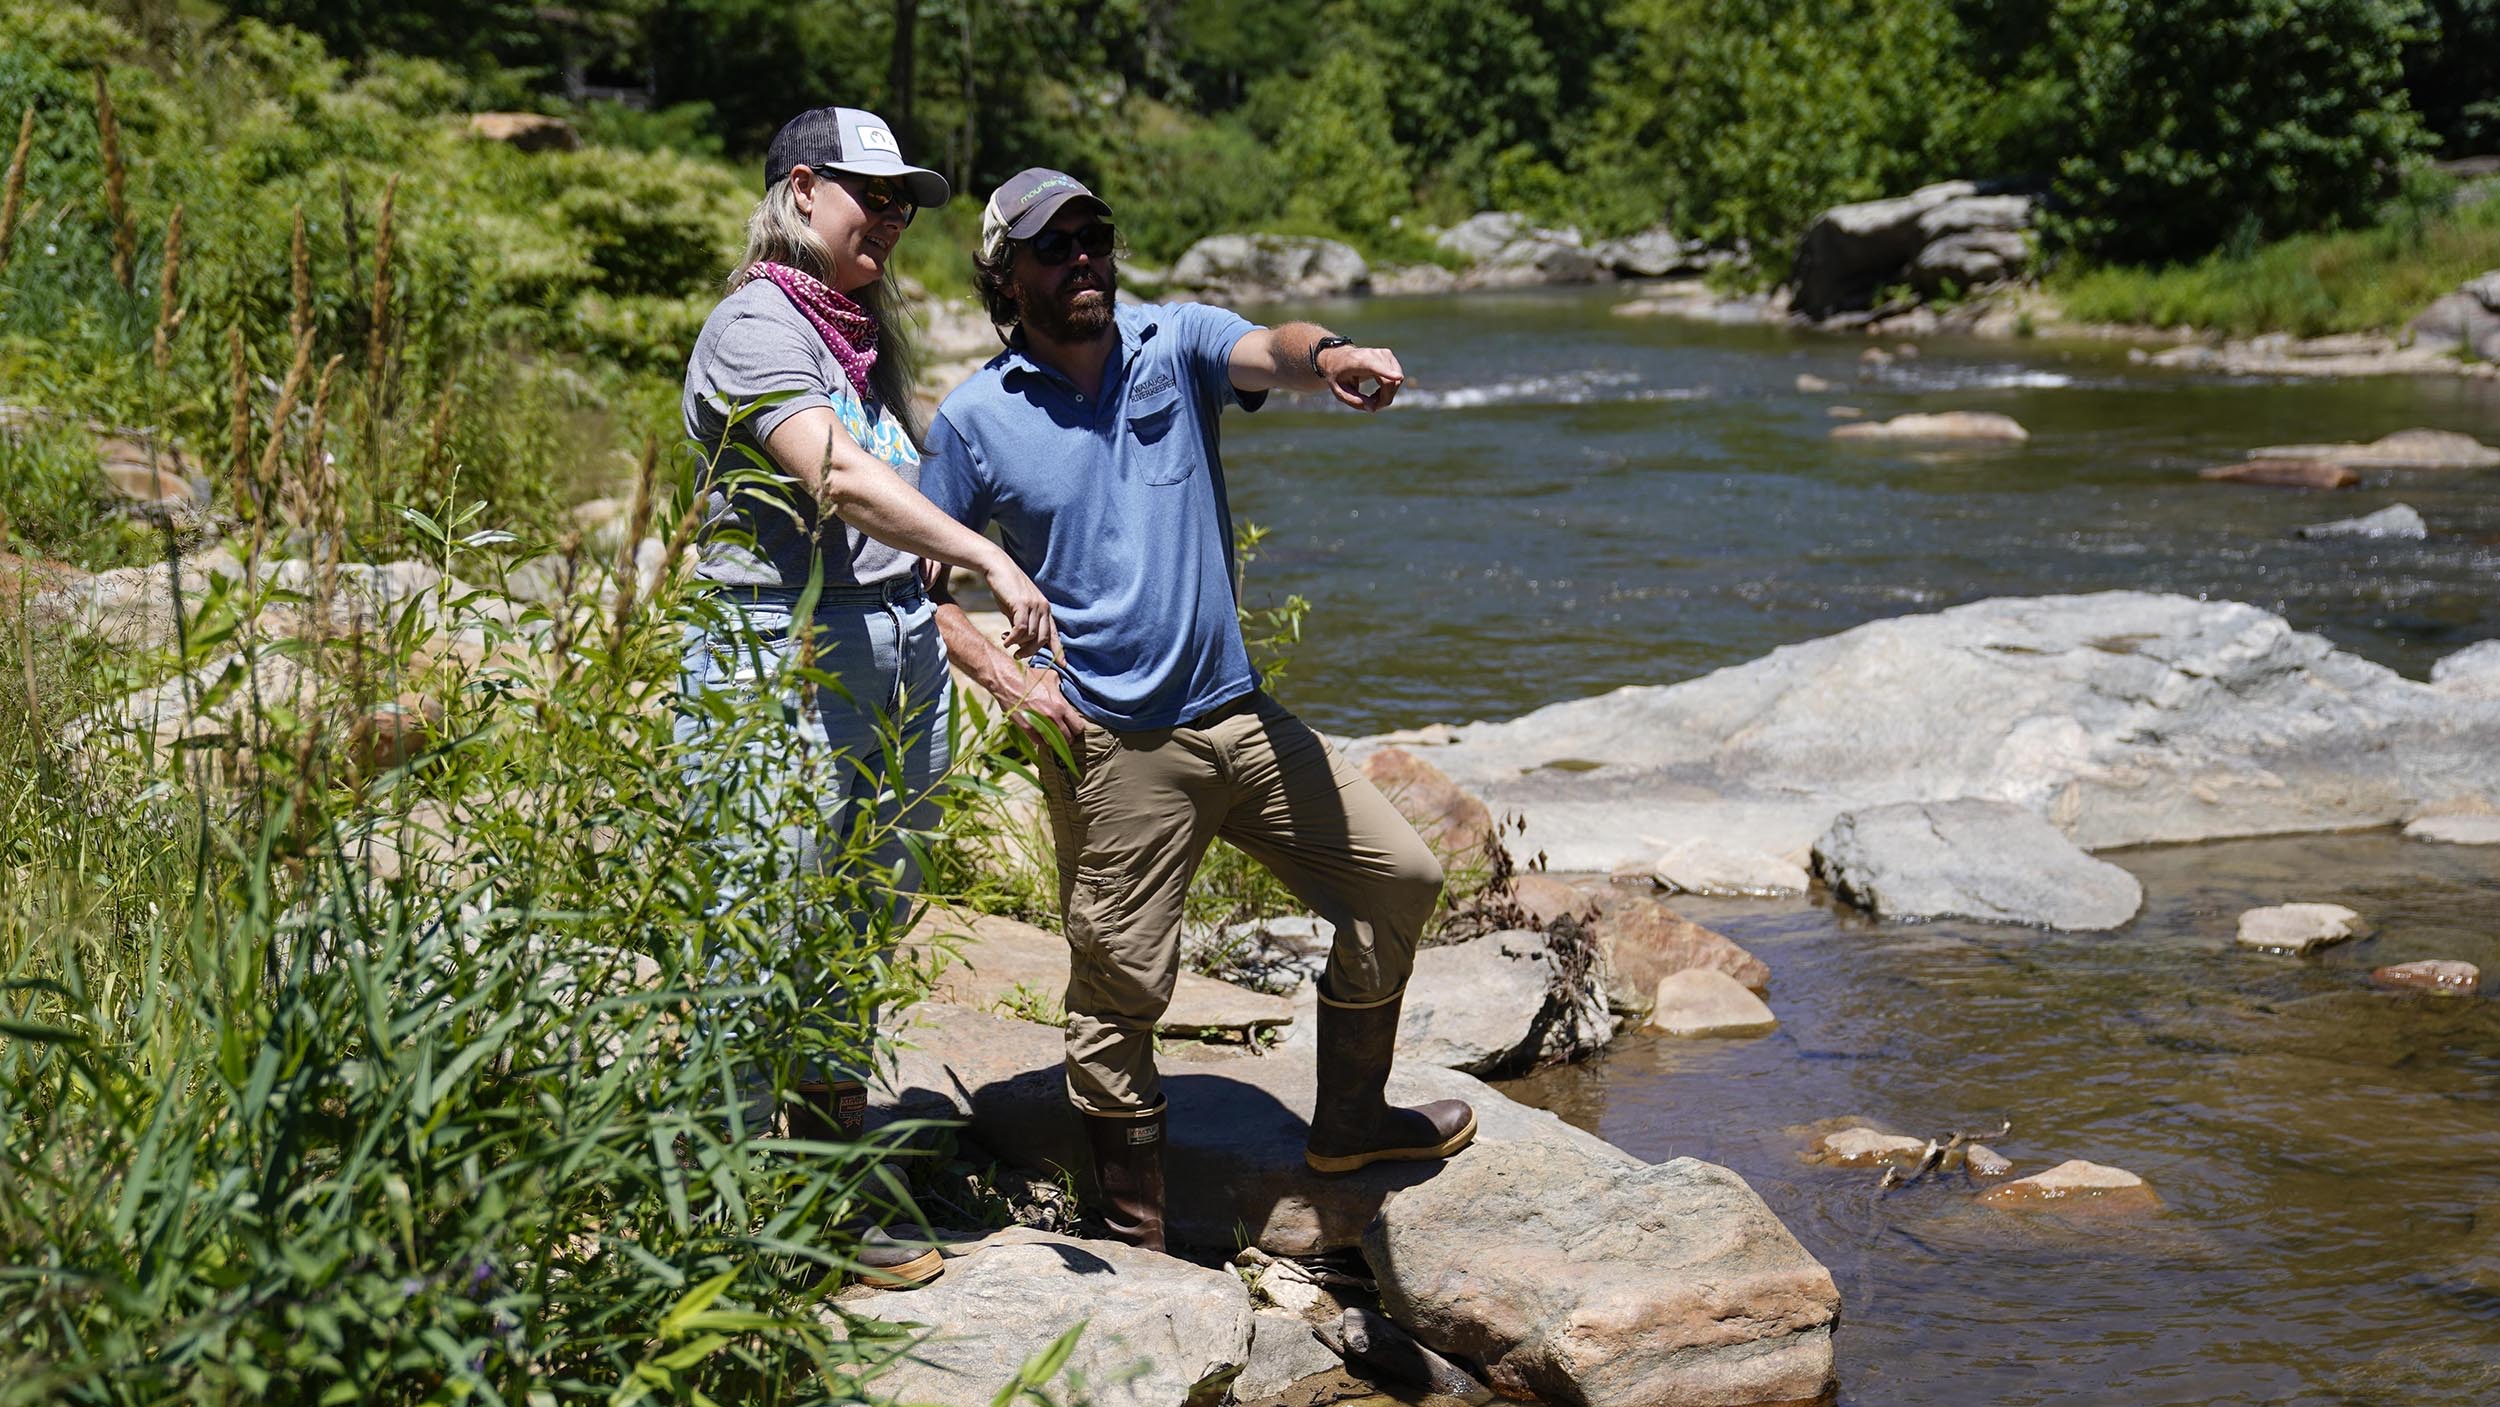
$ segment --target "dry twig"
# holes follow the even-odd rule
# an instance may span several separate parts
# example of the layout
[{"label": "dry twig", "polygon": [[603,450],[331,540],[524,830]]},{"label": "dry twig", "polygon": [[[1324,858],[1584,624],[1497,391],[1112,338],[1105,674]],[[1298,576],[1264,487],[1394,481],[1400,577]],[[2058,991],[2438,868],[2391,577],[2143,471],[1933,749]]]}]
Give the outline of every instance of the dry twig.
[{"label": "dry twig", "polygon": [[27,168],[35,126],[35,109],[31,105],[25,110],[18,139],[6,174],[4,194],[0,194],[0,267],[5,267],[17,222],[22,211]]},{"label": "dry twig", "polygon": [[136,235],[126,201],[127,169],[120,150],[118,125],[104,69],[95,71],[96,110],[105,178],[105,195],[107,210],[114,227],[112,261],[113,274],[127,291],[134,286]]},{"label": "dry twig", "polygon": [[160,377],[169,369],[171,355],[171,340],[187,313],[178,308],[179,277],[182,251],[181,239],[185,206],[178,201],[172,211],[167,228],[160,278],[160,307],[154,335],[154,366]]},{"label": "dry twig", "polygon": [[1952,1130],[1941,1137],[1928,1139],[1919,1158],[1906,1174],[1899,1165],[1888,1167],[1878,1183],[1879,1191],[1907,1185],[1944,1166],[1965,1143],[1981,1138],[2002,1139],[2011,1133],[2012,1124],[2009,1116],[1996,1131],[1974,1133]]}]

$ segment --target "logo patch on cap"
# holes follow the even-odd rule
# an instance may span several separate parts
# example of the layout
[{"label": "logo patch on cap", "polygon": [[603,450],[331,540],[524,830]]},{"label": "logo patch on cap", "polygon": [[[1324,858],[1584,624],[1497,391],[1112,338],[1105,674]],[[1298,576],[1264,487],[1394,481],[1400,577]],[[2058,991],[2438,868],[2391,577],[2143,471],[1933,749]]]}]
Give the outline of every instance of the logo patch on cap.
[{"label": "logo patch on cap", "polygon": [[888,128],[880,126],[862,125],[853,132],[859,146],[864,150],[885,152],[900,158],[900,147]]}]

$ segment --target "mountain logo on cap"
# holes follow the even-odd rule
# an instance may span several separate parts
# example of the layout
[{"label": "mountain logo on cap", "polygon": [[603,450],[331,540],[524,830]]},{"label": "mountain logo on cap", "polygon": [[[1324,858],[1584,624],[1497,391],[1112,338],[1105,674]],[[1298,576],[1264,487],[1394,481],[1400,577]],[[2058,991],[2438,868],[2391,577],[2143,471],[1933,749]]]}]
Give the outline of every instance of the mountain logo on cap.
[{"label": "mountain logo on cap", "polygon": [[899,145],[889,129],[881,126],[861,125],[854,133],[859,146],[866,150],[886,152],[900,158]]}]

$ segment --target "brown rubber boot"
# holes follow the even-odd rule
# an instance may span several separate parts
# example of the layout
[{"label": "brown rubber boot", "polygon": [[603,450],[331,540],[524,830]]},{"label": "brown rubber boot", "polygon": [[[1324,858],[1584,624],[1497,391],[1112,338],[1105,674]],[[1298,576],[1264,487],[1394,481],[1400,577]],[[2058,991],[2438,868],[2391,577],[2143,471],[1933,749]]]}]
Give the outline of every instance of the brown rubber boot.
[{"label": "brown rubber boot", "polygon": [[1153,1108],[1132,1113],[1102,1114],[1081,1110],[1103,1199],[1102,1218],[1110,1238],[1157,1252],[1165,1251],[1165,1188],[1163,1158],[1167,1102],[1159,1101]]},{"label": "brown rubber boot", "polygon": [[1342,1175],[1378,1161],[1408,1161],[1446,1158],[1470,1144],[1478,1125],[1472,1108],[1460,1100],[1442,1100],[1415,1107],[1395,1107],[1383,1097],[1393,1055],[1403,992],[1375,1004],[1356,1006],[1335,1002],[1322,991],[1319,998],[1317,1033],[1317,1094],[1306,1147],[1306,1163],[1316,1172]]},{"label": "brown rubber boot", "polygon": [[[793,1089],[794,1099],[783,1106],[783,1122],[790,1138],[855,1143],[865,1138],[866,1086],[855,1080],[828,1083],[801,1083]],[[937,1246],[900,1242],[888,1234],[883,1226],[863,1221],[846,1226],[858,1241],[852,1255],[863,1283],[890,1289],[909,1289],[936,1278],[943,1271],[943,1258]]]}]

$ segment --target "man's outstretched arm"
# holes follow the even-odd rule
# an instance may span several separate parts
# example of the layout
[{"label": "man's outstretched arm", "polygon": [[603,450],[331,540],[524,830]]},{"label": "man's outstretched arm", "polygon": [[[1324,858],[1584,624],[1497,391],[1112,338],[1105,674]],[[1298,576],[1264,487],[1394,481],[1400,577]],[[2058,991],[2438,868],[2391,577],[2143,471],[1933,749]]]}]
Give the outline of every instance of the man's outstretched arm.
[{"label": "man's outstretched arm", "polygon": [[1229,355],[1230,381],[1242,393],[1281,389],[1298,392],[1329,390],[1341,402],[1358,410],[1375,411],[1388,407],[1405,378],[1396,356],[1386,347],[1366,347],[1335,338],[1326,328],[1305,321],[1250,331],[1236,341]]}]

